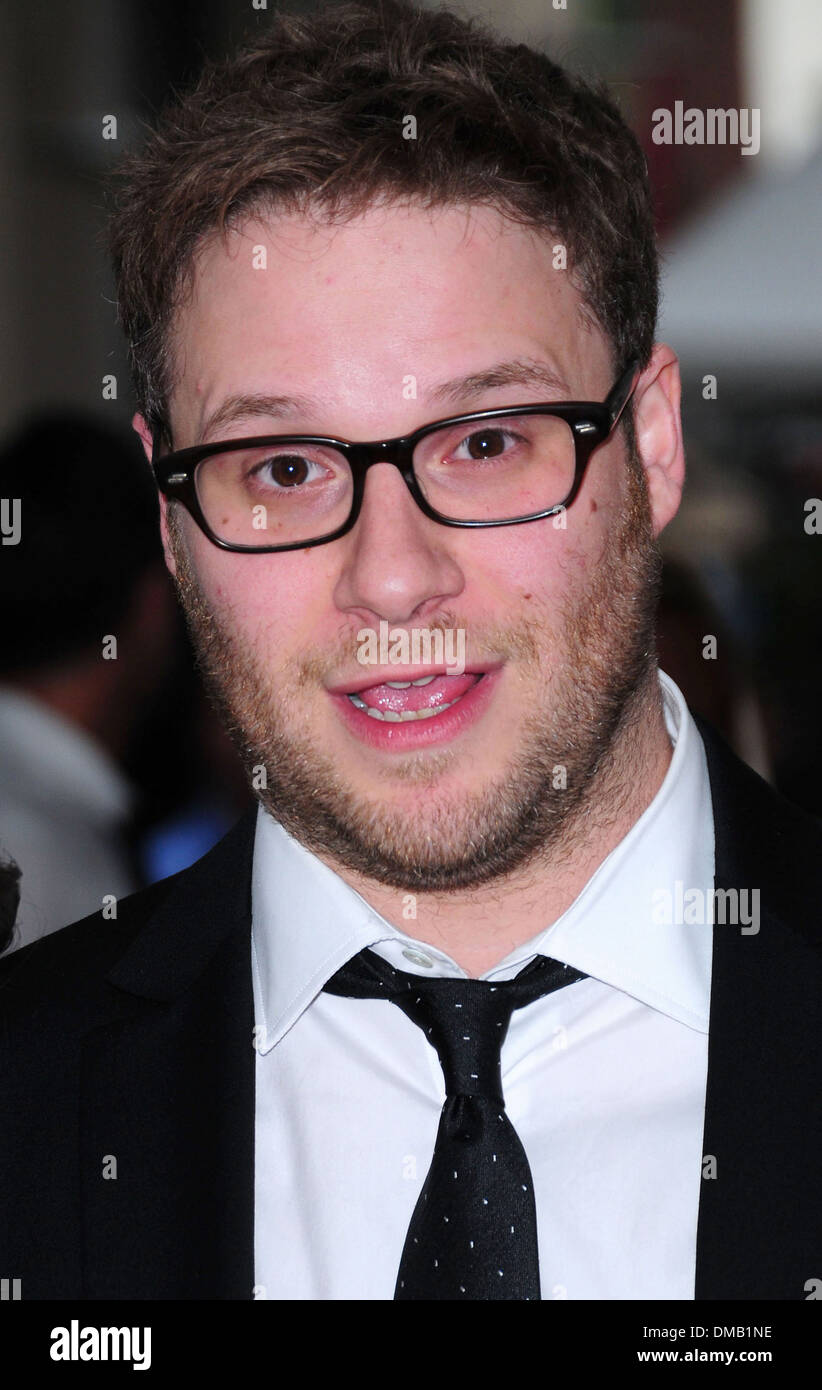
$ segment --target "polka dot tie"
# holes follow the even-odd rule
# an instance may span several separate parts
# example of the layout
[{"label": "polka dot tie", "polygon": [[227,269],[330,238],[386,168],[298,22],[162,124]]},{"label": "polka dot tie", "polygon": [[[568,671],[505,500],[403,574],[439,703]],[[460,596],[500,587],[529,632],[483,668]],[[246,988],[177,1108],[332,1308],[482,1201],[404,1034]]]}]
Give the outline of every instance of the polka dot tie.
[{"label": "polka dot tie", "polygon": [[439,1055],[446,1089],[432,1162],[414,1211],[403,1250],[394,1296],[394,1300],[540,1300],[536,1211],[530,1167],[520,1139],[505,1112],[501,1075],[501,1049],[513,1011],[548,993],[584,978],[583,973],[545,956],[538,956],[513,979],[495,984],[481,980],[420,977],[396,969],[366,948],[334,975],[324,987],[330,993],[354,997],[386,997],[420,1027]]}]

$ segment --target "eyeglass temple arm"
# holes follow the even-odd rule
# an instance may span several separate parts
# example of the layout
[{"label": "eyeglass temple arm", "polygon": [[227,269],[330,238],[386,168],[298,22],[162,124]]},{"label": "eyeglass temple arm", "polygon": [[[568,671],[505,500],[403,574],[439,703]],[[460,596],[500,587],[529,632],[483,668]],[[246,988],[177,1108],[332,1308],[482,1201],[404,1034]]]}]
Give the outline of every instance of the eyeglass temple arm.
[{"label": "eyeglass temple arm", "polygon": [[158,416],[153,421],[149,422],[149,426],[152,443],[152,463],[157,462],[166,452],[173,452],[173,442],[170,427],[164,418]]},{"label": "eyeglass temple arm", "polygon": [[638,359],[633,359],[615,384],[607,399],[606,404],[610,414],[611,428],[615,427],[635,389],[637,373],[640,365]]}]

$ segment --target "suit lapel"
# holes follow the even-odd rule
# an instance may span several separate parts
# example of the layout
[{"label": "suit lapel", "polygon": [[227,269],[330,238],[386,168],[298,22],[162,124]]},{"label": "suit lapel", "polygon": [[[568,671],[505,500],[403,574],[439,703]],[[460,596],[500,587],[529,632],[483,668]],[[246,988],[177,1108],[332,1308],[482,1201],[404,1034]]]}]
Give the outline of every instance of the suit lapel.
[{"label": "suit lapel", "polygon": [[207,856],[180,877],[107,978],[112,987],[109,1014],[82,1039],[80,1129],[84,1217],[84,1298],[251,1299],[254,1267],[254,1071],[250,888],[255,812],[251,810]]},{"label": "suit lapel", "polygon": [[715,888],[760,890],[760,930],[746,935],[738,927],[717,922],[714,927],[708,1070],[703,1154],[713,1157],[716,1175],[702,1180],[697,1242],[696,1299],[804,1299],[806,1280],[821,1276],[822,1224],[816,1192],[822,1126],[820,1122],[818,1042],[822,1022],[818,911],[822,881],[819,832],[811,818],[783,800],[733,755],[712,728],[697,720],[708,756],[716,834]]}]

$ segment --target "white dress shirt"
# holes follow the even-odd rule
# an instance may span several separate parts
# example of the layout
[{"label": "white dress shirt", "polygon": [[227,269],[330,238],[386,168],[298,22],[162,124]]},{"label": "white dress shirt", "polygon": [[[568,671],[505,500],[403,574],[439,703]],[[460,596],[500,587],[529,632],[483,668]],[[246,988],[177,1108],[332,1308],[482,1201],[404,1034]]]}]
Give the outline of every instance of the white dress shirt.
[{"label": "white dress shirt", "polygon": [[137,889],[121,837],[122,826],[132,808],[134,792],[109,754],[92,736],[25,691],[0,686],[0,852],[13,857],[21,868],[20,895],[13,950],[102,908],[104,894],[121,899]]},{"label": "white dress shirt", "polygon": [[[510,979],[540,952],[590,976],[514,1012],[501,1052],[505,1107],[528,1156],[535,1186],[542,1299],[693,1299],[707,1060],[714,866],[713,816],[704,746],[680,690],[660,672],[666,724],[675,749],[665,779],[651,804],[561,917],[539,931],[481,978]],[[441,1063],[419,1027],[388,1000],[340,997],[321,992],[329,976],[366,945],[405,972],[465,978],[467,974],[445,953],[386,923],[361,896],[261,810],[257,820],[252,881],[252,960],[256,1031],[255,1297],[285,1300],[391,1300],[409,1221],[431,1161],[445,1091]],[[660,925],[660,891],[681,902],[683,886],[702,890],[709,907],[703,925]]]}]

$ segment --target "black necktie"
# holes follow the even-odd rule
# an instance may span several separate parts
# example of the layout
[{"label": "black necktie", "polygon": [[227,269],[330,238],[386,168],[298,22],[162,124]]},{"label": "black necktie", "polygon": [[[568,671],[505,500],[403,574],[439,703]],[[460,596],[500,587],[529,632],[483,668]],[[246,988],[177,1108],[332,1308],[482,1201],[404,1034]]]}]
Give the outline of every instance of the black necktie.
[{"label": "black necktie", "polygon": [[501,1048],[513,1011],[552,991],[585,978],[583,973],[545,956],[538,956],[513,979],[495,984],[483,980],[423,977],[394,969],[378,955],[365,948],[324,985],[331,994],[358,997],[385,997],[402,1009],[436,1049],[443,1069],[446,1092],[432,1162],[414,1211],[405,1241],[394,1296],[394,1300],[539,1300],[540,1294],[536,1212],[530,1167],[520,1140],[506,1114],[501,1081]]}]

